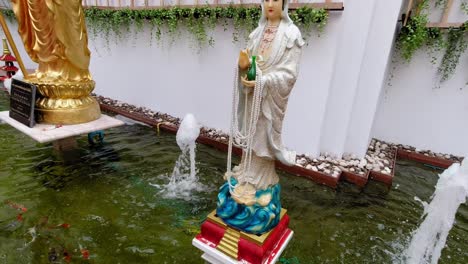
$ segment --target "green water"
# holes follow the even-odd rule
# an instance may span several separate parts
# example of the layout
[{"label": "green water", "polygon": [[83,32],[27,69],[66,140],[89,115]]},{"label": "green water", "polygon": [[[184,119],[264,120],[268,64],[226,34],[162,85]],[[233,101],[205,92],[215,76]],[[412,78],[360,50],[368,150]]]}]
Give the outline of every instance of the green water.
[{"label": "green water", "polygon": [[[66,263],[62,257],[65,250],[71,257],[71,263],[201,263],[201,252],[191,245],[191,240],[199,231],[199,226],[209,212],[214,209],[217,189],[222,183],[226,154],[198,144],[196,154],[198,173],[201,182],[207,186],[204,191],[193,193],[190,199],[167,199],[159,189],[150,184],[164,185],[168,183],[179,152],[174,135],[163,133],[158,137],[153,129],[139,125],[129,125],[105,131],[105,145],[101,147],[90,147],[85,136],[78,138],[79,149],[67,156],[56,154],[50,144],[39,144],[5,124],[0,124],[0,263]],[[421,223],[422,205],[414,199],[415,195],[426,202],[433,193],[438,171],[412,162],[399,161],[392,190],[386,195],[383,186],[371,182],[362,193],[351,185],[342,183],[336,191],[292,175],[281,173],[283,207],[287,208],[295,235],[282,257],[282,263],[388,263],[397,262],[412,232]],[[457,214],[456,223],[449,236],[440,263],[468,263],[468,209],[464,204]],[[0,111],[8,108],[6,96],[0,91]],[[89,251],[89,260],[84,259],[80,247]],[[23,205],[28,211],[22,213],[15,204]],[[59,227],[63,223],[70,224],[69,228]],[[31,233],[33,227],[36,232],[36,240]],[[22,221],[16,220],[21,212]]]}]

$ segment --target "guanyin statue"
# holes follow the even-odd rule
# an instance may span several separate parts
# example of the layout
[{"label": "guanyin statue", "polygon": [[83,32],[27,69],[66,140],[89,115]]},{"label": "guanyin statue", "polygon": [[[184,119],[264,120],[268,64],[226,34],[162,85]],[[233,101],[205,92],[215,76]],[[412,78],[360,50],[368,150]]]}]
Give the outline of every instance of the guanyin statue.
[{"label": "guanyin statue", "polygon": [[[232,114],[227,169],[225,177],[227,181],[221,188],[218,197],[217,215],[227,224],[246,232],[257,234],[267,232],[278,224],[281,210],[279,178],[275,170],[275,159],[287,165],[295,164],[296,152],[287,150],[283,145],[281,137],[283,121],[285,114],[290,93],[296,81],[301,51],[304,42],[300,32],[288,15],[288,0],[263,0],[262,5],[262,14],[257,28],[250,34],[247,49],[241,51],[236,69],[233,96]],[[233,144],[243,149],[241,164],[231,169],[231,154]],[[256,63],[256,73],[255,80],[249,81],[245,76],[252,62]],[[255,56],[257,60],[249,60],[250,56]]]}]

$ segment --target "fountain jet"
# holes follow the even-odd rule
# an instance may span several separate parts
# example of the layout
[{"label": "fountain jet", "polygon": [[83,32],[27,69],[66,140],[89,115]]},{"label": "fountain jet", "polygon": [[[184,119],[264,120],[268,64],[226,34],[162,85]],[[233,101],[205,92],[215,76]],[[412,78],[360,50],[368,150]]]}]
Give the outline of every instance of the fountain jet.
[{"label": "fountain jet", "polygon": [[422,223],[414,233],[409,246],[404,253],[404,258],[408,264],[438,263],[442,250],[446,243],[447,236],[453,225],[457,211],[460,205],[465,202],[468,195],[468,158],[462,164],[456,163],[452,165],[441,174],[436,185],[436,189],[432,197],[431,203],[425,206],[423,215],[424,219]]}]

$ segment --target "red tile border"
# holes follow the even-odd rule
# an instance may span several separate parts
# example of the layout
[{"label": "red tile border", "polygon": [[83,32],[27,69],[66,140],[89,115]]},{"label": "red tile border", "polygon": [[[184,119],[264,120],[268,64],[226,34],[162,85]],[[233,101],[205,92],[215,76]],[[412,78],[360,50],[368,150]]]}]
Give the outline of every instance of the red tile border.
[{"label": "red tile border", "polygon": [[348,182],[352,183],[362,188],[367,184],[369,176],[369,171],[368,171],[363,175],[352,173],[348,171],[342,171],[341,176],[342,178]]},{"label": "red tile border", "polygon": [[331,176],[320,172],[307,169],[296,165],[290,166],[285,165],[278,161],[276,161],[276,166],[277,168],[286,172],[292,174],[299,176],[305,177],[319,184],[325,185],[330,187],[332,188],[336,188],[340,179],[341,174],[336,177]]},{"label": "red tile border", "polygon": [[454,161],[435,157],[426,156],[426,155],[415,152],[405,150],[400,148],[397,152],[397,157],[401,159],[405,159],[414,161],[427,164],[438,167],[446,169],[454,163]]},{"label": "red tile border", "polygon": [[385,184],[389,187],[393,186],[392,185],[393,179],[395,173],[395,169],[397,156],[397,151],[394,150],[393,156],[392,161],[393,159],[393,165],[392,170],[390,174],[381,173],[380,171],[371,170],[369,174],[370,178],[371,179],[376,181],[381,182]]},{"label": "red tile border", "polygon": [[391,185],[392,187],[393,175],[394,174],[386,174],[376,171],[372,170],[371,172],[370,170],[370,179],[383,183],[390,187]]}]

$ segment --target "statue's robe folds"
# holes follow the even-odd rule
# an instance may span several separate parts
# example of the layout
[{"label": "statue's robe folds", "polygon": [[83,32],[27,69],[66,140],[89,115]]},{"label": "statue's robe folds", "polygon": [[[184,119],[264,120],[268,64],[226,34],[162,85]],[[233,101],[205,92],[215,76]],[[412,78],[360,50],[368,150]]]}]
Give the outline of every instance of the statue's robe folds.
[{"label": "statue's robe folds", "polygon": [[[281,138],[283,121],[285,114],[290,93],[296,81],[301,53],[301,49],[304,44],[300,31],[293,23],[283,19],[280,24],[273,43],[271,51],[267,59],[258,61],[259,70],[262,72],[262,80],[264,83],[264,88],[262,98],[261,109],[254,136],[252,149],[254,153],[252,163],[253,166],[248,174],[244,172],[236,177],[239,182],[247,182],[255,186],[257,190],[263,190],[278,183],[279,180],[274,167],[274,160],[278,160],[284,164],[289,165],[295,165],[296,152],[285,149]],[[251,88],[244,88],[239,80],[238,93],[239,91],[238,122],[243,129],[245,125],[244,115],[245,107],[245,96],[247,96],[248,110],[252,103],[253,92],[245,94],[242,90]],[[249,40],[248,47],[254,55],[258,54],[258,49],[263,36],[266,23],[256,28],[250,35]]]},{"label": "statue's robe folds", "polygon": [[12,0],[13,10],[17,18],[18,24],[18,30],[22,38],[26,51],[33,61],[38,63],[39,65],[36,75],[41,78],[60,78],[67,81],[77,81],[85,79],[91,79],[89,72],[90,52],[87,45],[88,43],[84,12],[82,5],[81,0]]}]

